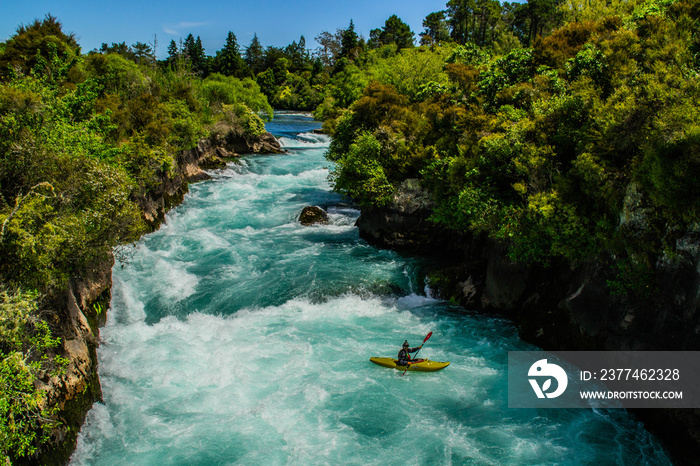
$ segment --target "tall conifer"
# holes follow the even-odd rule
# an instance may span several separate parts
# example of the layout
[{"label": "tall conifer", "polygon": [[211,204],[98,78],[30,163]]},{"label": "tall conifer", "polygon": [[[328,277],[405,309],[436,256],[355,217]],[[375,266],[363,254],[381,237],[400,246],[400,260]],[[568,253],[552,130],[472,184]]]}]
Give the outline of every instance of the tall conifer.
[{"label": "tall conifer", "polygon": [[255,33],[254,36],[249,46],[246,50],[245,55],[245,61],[255,75],[262,71],[264,62],[264,53],[263,48]]}]

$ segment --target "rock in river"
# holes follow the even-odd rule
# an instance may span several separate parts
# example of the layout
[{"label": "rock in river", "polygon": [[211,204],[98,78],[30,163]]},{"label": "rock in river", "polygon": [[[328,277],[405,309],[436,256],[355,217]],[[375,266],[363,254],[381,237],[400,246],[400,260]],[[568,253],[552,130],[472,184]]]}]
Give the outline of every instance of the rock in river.
[{"label": "rock in river", "polygon": [[299,218],[300,223],[307,226],[320,223],[321,224],[328,224],[328,215],[326,211],[321,208],[317,206],[306,206],[302,211]]}]

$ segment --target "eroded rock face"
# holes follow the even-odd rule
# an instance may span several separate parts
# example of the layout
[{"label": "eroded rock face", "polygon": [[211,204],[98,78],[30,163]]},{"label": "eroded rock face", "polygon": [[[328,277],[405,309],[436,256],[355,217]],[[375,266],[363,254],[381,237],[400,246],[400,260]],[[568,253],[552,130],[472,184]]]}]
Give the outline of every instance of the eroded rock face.
[{"label": "eroded rock face", "polygon": [[[521,338],[549,350],[700,350],[700,224],[679,239],[672,253],[662,253],[654,266],[654,282],[648,292],[616,293],[610,285],[619,279],[613,266],[616,258],[603,256],[582,264],[554,260],[547,264],[515,264],[508,259],[506,246],[488,238],[451,232],[441,232],[427,220],[432,212],[430,197],[415,180],[406,180],[398,189],[391,202],[382,207],[363,208],[357,224],[362,237],[379,246],[416,252],[430,251],[430,257],[447,248],[446,261],[431,272],[431,285],[441,298],[453,299],[469,309],[498,313],[511,318],[518,327]],[[633,411],[649,430],[663,440],[679,464],[696,464],[700,445],[700,410],[667,409],[661,410],[643,409]],[[635,184],[628,186],[619,226],[644,234],[647,223],[647,204]]]},{"label": "eroded rock face", "polygon": [[275,154],[283,152],[278,140],[270,133],[255,136],[246,134],[241,134],[232,128],[219,124],[216,133],[210,139],[211,143],[216,147],[220,147],[227,151],[230,157],[245,154]]},{"label": "eroded rock face", "polygon": [[[103,324],[111,297],[112,271],[115,258],[111,255],[72,279],[63,295],[54,299],[52,315],[48,319],[57,336],[61,338],[60,355],[68,360],[68,364],[62,374],[36,382],[40,388],[47,390],[47,403],[60,409],[59,416],[62,426],[54,431],[48,444],[43,445],[31,461],[40,464],[65,464],[75,448],[78,433],[92,404],[101,398],[101,389],[97,371],[97,360],[96,349],[99,343],[99,326]],[[177,167],[173,173],[162,173],[160,185],[135,199],[143,212],[144,218],[153,230],[163,222],[167,209],[181,202],[188,190],[188,183],[211,178],[202,168],[223,168],[226,164],[225,159],[245,153],[281,153],[282,149],[275,137],[268,133],[257,137],[245,136],[234,136],[228,142],[215,138],[203,139],[192,149],[182,152],[177,159]]]},{"label": "eroded rock face", "polygon": [[510,310],[516,307],[526,289],[530,272],[530,267],[514,263],[504,254],[493,254],[488,257],[488,263],[486,271],[485,284],[484,292],[481,298],[481,306],[487,309],[506,310]]},{"label": "eroded rock face", "polygon": [[398,187],[391,200],[387,205],[380,207],[368,207],[362,209],[362,213],[357,222],[361,237],[374,244],[394,249],[405,250],[415,250],[422,249],[433,242],[433,238],[438,234],[439,230],[427,220],[432,213],[433,203],[430,193],[423,189],[418,179],[407,179]]},{"label": "eroded rock face", "polygon": [[188,183],[206,180],[211,177],[202,169],[211,169],[222,168],[226,167],[226,159],[236,157],[242,154],[270,154],[283,152],[279,143],[273,135],[268,133],[259,136],[241,135],[231,132],[222,134],[216,134],[209,138],[200,140],[194,148],[182,152],[177,159],[177,169],[172,173],[161,173],[161,183],[147,193],[136,197],[136,201],[143,212],[144,218],[149,226],[154,230],[161,224],[168,209],[182,202],[184,196],[188,191]]},{"label": "eroded rock face", "polygon": [[307,226],[315,224],[327,224],[329,220],[327,212],[320,207],[316,206],[307,206],[303,208],[303,209],[299,217],[300,224]]},{"label": "eroded rock face", "polygon": [[51,406],[58,406],[61,426],[53,431],[48,444],[42,446],[32,460],[39,464],[65,464],[74,450],[78,434],[87,413],[93,403],[101,398],[101,389],[97,371],[97,360],[96,349],[99,343],[98,325],[105,315],[110,298],[112,279],[113,256],[109,256],[89,269],[82,271],[79,278],[71,280],[62,298],[56,299],[54,319],[49,321],[55,335],[61,339],[59,354],[69,361],[63,372],[49,379],[37,380],[36,384],[47,391],[47,403]]}]

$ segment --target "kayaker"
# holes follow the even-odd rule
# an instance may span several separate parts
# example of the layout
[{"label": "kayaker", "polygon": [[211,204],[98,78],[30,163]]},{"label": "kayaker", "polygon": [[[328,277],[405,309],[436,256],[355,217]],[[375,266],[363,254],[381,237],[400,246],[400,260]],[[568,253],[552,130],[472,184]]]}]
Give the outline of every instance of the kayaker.
[{"label": "kayaker", "polygon": [[409,347],[409,344],[406,339],[403,344],[401,349],[398,354],[398,361],[397,365],[404,366],[410,365],[412,362],[416,362],[411,358],[410,354],[415,352],[422,348],[422,345],[418,347],[412,348]]}]

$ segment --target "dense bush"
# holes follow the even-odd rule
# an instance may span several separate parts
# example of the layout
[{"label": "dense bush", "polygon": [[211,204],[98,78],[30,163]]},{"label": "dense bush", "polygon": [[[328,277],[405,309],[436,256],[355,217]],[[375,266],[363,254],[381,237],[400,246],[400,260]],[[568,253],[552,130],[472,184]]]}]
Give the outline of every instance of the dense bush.
[{"label": "dense bush", "polygon": [[47,402],[45,391],[36,389],[35,380],[41,376],[50,377],[59,373],[67,362],[59,356],[48,356],[58,345],[60,340],[53,338],[46,323],[38,317],[36,293],[9,289],[0,286],[0,457],[9,462],[33,454],[36,450],[38,444],[48,439],[52,429],[58,425],[54,416],[58,407],[50,407]]},{"label": "dense bush", "polygon": [[63,34],[56,18],[50,17],[22,28],[0,48],[0,250],[0,459],[16,460],[33,454],[57,424],[56,409],[49,406],[37,378],[47,379],[61,369],[59,338],[53,337],[41,316],[62,297],[69,280],[108,257],[113,247],[134,241],[147,230],[136,200],[160,189],[165,175],[174,174],[179,154],[193,147],[220,120],[229,119],[229,128],[243,135],[264,133],[264,124],[258,113],[269,119],[273,111],[254,80],[214,75],[203,81],[187,67],[158,68],[146,59],[141,65],[119,53],[94,53],[82,57],[73,36]]},{"label": "dense bush", "polygon": [[[700,208],[698,144],[699,81],[697,1],[643,1],[628,7],[622,3],[596,2],[576,6],[576,15],[587,21],[566,23],[548,37],[532,40],[532,47],[512,49],[500,55],[495,44],[487,50],[471,45],[415,49],[398,53],[378,50],[344,67],[355,74],[350,80],[339,74],[331,80],[330,99],[318,111],[334,121],[325,126],[335,132],[328,157],[337,163],[333,175],[336,189],[366,203],[382,204],[404,178],[419,176],[436,198],[433,221],[452,229],[486,234],[507,244],[513,260],[546,263],[557,257],[574,262],[614,256],[638,277],[650,277],[657,256],[674,247],[676,238],[696,225]],[[640,287],[641,279],[624,287]]]}]

